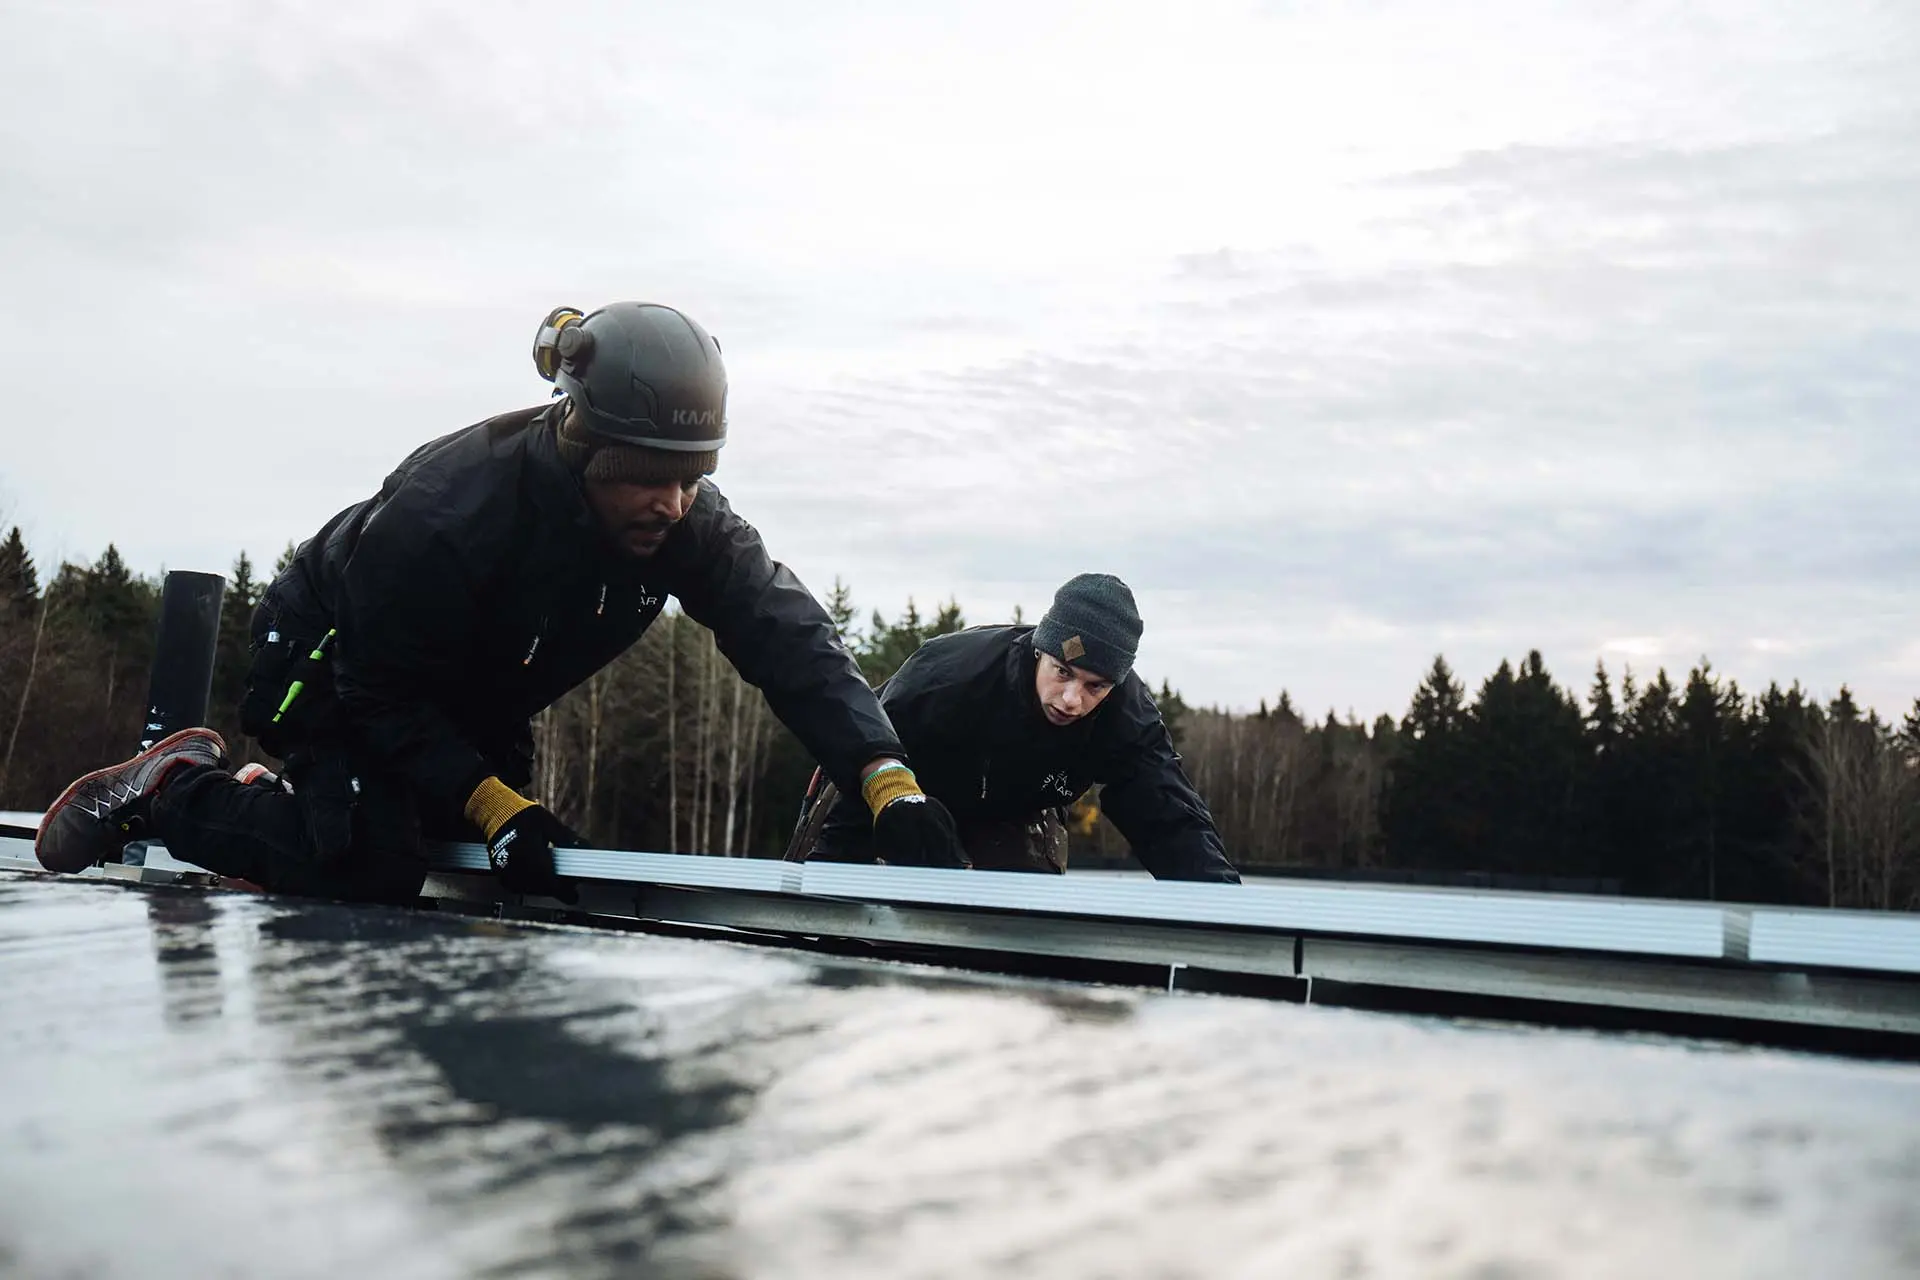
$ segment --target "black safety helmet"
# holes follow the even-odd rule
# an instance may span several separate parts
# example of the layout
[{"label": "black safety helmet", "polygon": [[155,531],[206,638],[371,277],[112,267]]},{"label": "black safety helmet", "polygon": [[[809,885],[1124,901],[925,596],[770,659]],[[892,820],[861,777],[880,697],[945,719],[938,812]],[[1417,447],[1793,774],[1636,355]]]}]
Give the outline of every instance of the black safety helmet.
[{"label": "black safety helmet", "polygon": [[592,433],[623,444],[679,452],[713,452],[726,443],[726,375],[718,342],[692,318],[669,306],[621,301],[584,315],[572,308],[558,308],[542,323],[533,352],[538,371],[566,392]]}]

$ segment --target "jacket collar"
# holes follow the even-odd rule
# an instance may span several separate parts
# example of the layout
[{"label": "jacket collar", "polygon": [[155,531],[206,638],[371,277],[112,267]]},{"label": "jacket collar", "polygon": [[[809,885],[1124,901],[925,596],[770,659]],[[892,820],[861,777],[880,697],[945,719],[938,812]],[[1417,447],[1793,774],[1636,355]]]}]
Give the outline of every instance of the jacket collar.
[{"label": "jacket collar", "polygon": [[598,533],[587,505],[581,481],[565,465],[559,455],[555,435],[558,410],[565,402],[557,400],[538,412],[530,421],[523,438],[524,457],[523,482],[529,498],[548,522],[561,529],[576,529],[598,544]]}]

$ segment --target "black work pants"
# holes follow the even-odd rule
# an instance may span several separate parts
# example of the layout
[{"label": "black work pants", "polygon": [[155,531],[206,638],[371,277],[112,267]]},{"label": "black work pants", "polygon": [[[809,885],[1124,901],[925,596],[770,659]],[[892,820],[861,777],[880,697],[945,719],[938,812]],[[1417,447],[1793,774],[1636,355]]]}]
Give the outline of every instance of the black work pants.
[{"label": "black work pants", "polygon": [[[401,779],[344,752],[310,756],[286,770],[294,792],[256,783],[243,784],[222,770],[208,766],[183,767],[153,799],[153,831],[172,855],[220,875],[247,880],[271,891],[349,900],[402,903],[417,899],[425,877],[421,817],[412,793]],[[455,838],[477,839],[477,833],[435,832]],[[344,849],[323,857],[321,848],[338,849]]]}]

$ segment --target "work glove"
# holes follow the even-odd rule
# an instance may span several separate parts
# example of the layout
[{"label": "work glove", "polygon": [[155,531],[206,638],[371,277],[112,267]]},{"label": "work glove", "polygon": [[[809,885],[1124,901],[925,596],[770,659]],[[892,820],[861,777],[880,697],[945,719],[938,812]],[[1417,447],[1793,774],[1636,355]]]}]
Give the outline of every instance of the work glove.
[{"label": "work glove", "polygon": [[583,847],[586,841],[540,804],[522,796],[491,776],[478,786],[468,801],[464,812],[486,836],[489,865],[506,889],[519,894],[551,897],[572,906],[579,902],[578,887],[557,875],[554,852],[559,847]]},{"label": "work glove", "polygon": [[580,847],[585,841],[543,807],[537,804],[526,807],[502,825],[488,843],[488,863],[499,875],[503,886],[514,893],[552,897],[572,906],[580,901],[577,887],[557,874],[554,855],[556,847]]},{"label": "work glove", "polygon": [[900,764],[889,764],[874,772],[863,782],[862,793],[874,815],[873,842],[874,852],[889,864],[966,869],[970,866],[950,813],[940,801],[922,792],[911,770]]}]

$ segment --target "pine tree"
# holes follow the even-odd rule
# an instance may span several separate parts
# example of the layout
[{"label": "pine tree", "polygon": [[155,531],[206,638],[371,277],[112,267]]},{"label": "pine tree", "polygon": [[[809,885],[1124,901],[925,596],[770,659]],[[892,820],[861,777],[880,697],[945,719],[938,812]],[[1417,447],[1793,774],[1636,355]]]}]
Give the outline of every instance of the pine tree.
[{"label": "pine tree", "polygon": [[1726,855],[1727,836],[1735,816],[1730,802],[1741,793],[1748,763],[1747,730],[1743,714],[1743,700],[1736,683],[1721,684],[1705,656],[1690,674],[1676,715],[1685,747],[1681,757],[1683,769],[1676,792],[1680,825],[1675,834],[1677,851],[1686,864],[1682,874],[1690,895],[1719,898],[1722,860]]},{"label": "pine tree", "polygon": [[17,525],[0,546],[0,807],[45,804],[43,799],[16,785],[21,732],[46,668],[48,619],[52,596],[41,596],[36,569]]},{"label": "pine tree", "polygon": [[[1401,731],[1404,737],[1420,740],[1432,736],[1442,736],[1458,729],[1464,716],[1464,687],[1455,678],[1443,656],[1436,656],[1433,666],[1417,690],[1408,714],[1402,722]],[[1283,694],[1282,707],[1292,712],[1290,700]]]},{"label": "pine tree", "polygon": [[1784,902],[1807,901],[1815,887],[1799,854],[1800,844],[1797,821],[1806,801],[1806,789],[1813,772],[1807,756],[1809,705],[1803,689],[1796,683],[1785,692],[1775,683],[1754,701],[1749,713],[1750,765],[1744,790],[1734,801],[1745,831],[1746,856],[1738,880],[1728,884],[1727,896],[1743,901]]},{"label": "pine tree", "polygon": [[252,560],[243,550],[235,560],[222,601],[210,702],[213,716],[224,725],[233,723],[229,720],[244,693],[246,677],[251,661],[251,631],[253,614],[265,587],[254,578]]},{"label": "pine tree", "polygon": [[1594,679],[1589,692],[1589,707],[1584,722],[1589,742],[1596,754],[1603,756],[1615,747],[1620,733],[1619,716],[1604,661],[1596,662]]},{"label": "pine tree", "polygon": [[1383,799],[1383,829],[1388,862],[1408,867],[1457,868],[1468,865],[1472,838],[1463,793],[1467,780],[1462,741],[1465,717],[1464,690],[1442,656],[1437,656],[1400,725],[1399,746],[1390,784]]},{"label": "pine tree", "polygon": [[1572,697],[1554,684],[1538,651],[1531,651],[1516,672],[1505,660],[1483,685],[1470,711],[1463,736],[1467,782],[1461,793],[1470,810],[1470,829],[1477,836],[1472,854],[1475,866],[1498,872],[1540,875],[1563,873],[1575,869],[1579,804],[1589,780],[1581,712]]},{"label": "pine tree", "polygon": [[925,625],[914,601],[910,597],[904,612],[896,622],[890,624],[875,610],[871,629],[857,655],[864,674],[876,686],[888,678],[920,647],[927,635]]},{"label": "pine tree", "polygon": [[20,528],[16,526],[11,529],[4,543],[0,543],[0,605],[14,616],[23,618],[31,616],[39,596],[39,586],[36,567],[25,545]]},{"label": "pine tree", "polygon": [[933,623],[925,632],[925,638],[955,633],[964,629],[966,625],[962,610],[956,599],[950,599],[949,603],[939,608]]},{"label": "pine tree", "polygon": [[1675,710],[1675,689],[1665,670],[1661,668],[1657,672],[1655,680],[1639,690],[1627,712],[1626,721],[1632,735],[1644,741],[1653,741],[1672,737],[1676,729]]},{"label": "pine tree", "polygon": [[[1578,842],[1580,862],[1590,873],[1604,877],[1617,871],[1621,859],[1617,856],[1619,813],[1626,785],[1622,774],[1621,741],[1624,730],[1619,705],[1615,700],[1604,662],[1596,662],[1594,679],[1590,688],[1584,726],[1588,758],[1588,781],[1582,797],[1581,836]],[[1629,670],[1624,683],[1624,696],[1629,704],[1636,693]]]},{"label": "pine tree", "polygon": [[80,700],[58,710],[65,719],[63,732],[86,751],[111,760],[138,729],[159,604],[158,583],[132,575],[114,544],[91,565],[62,564],[44,599],[50,609],[49,640],[57,633],[66,657],[96,674]]},{"label": "pine tree", "polygon": [[62,598],[55,609],[68,608],[87,631],[125,654],[138,654],[143,664],[151,647],[160,597],[159,582],[132,574],[115,545],[111,543],[91,566],[64,565],[51,590],[61,590]]},{"label": "pine tree", "polygon": [[1154,696],[1156,706],[1173,742],[1176,752],[1181,750],[1184,740],[1186,724],[1190,709],[1178,692],[1164,678],[1160,689]]},{"label": "pine tree", "polygon": [[1632,700],[1623,702],[1622,733],[1618,750],[1619,803],[1613,815],[1612,865],[1606,870],[1621,877],[1630,892],[1675,897],[1685,892],[1686,869],[1675,848],[1679,800],[1677,782],[1683,771],[1683,745],[1676,716],[1675,690],[1664,668],[1643,689],[1634,687],[1630,671],[1623,680],[1623,690]]},{"label": "pine tree", "polygon": [[850,588],[837,575],[826,603],[827,610],[839,639],[851,649],[858,649],[860,642]]},{"label": "pine tree", "polygon": [[78,574],[78,613],[89,628],[102,637],[130,643],[139,638],[142,611],[140,583],[134,578],[114,544],[110,543],[93,565]]},{"label": "pine tree", "polygon": [[153,624],[157,616],[159,590],[158,583],[132,575],[113,543],[90,565],[63,564],[47,591],[56,598],[55,609],[78,623],[83,631],[105,642],[110,647],[145,655],[151,645]]}]

